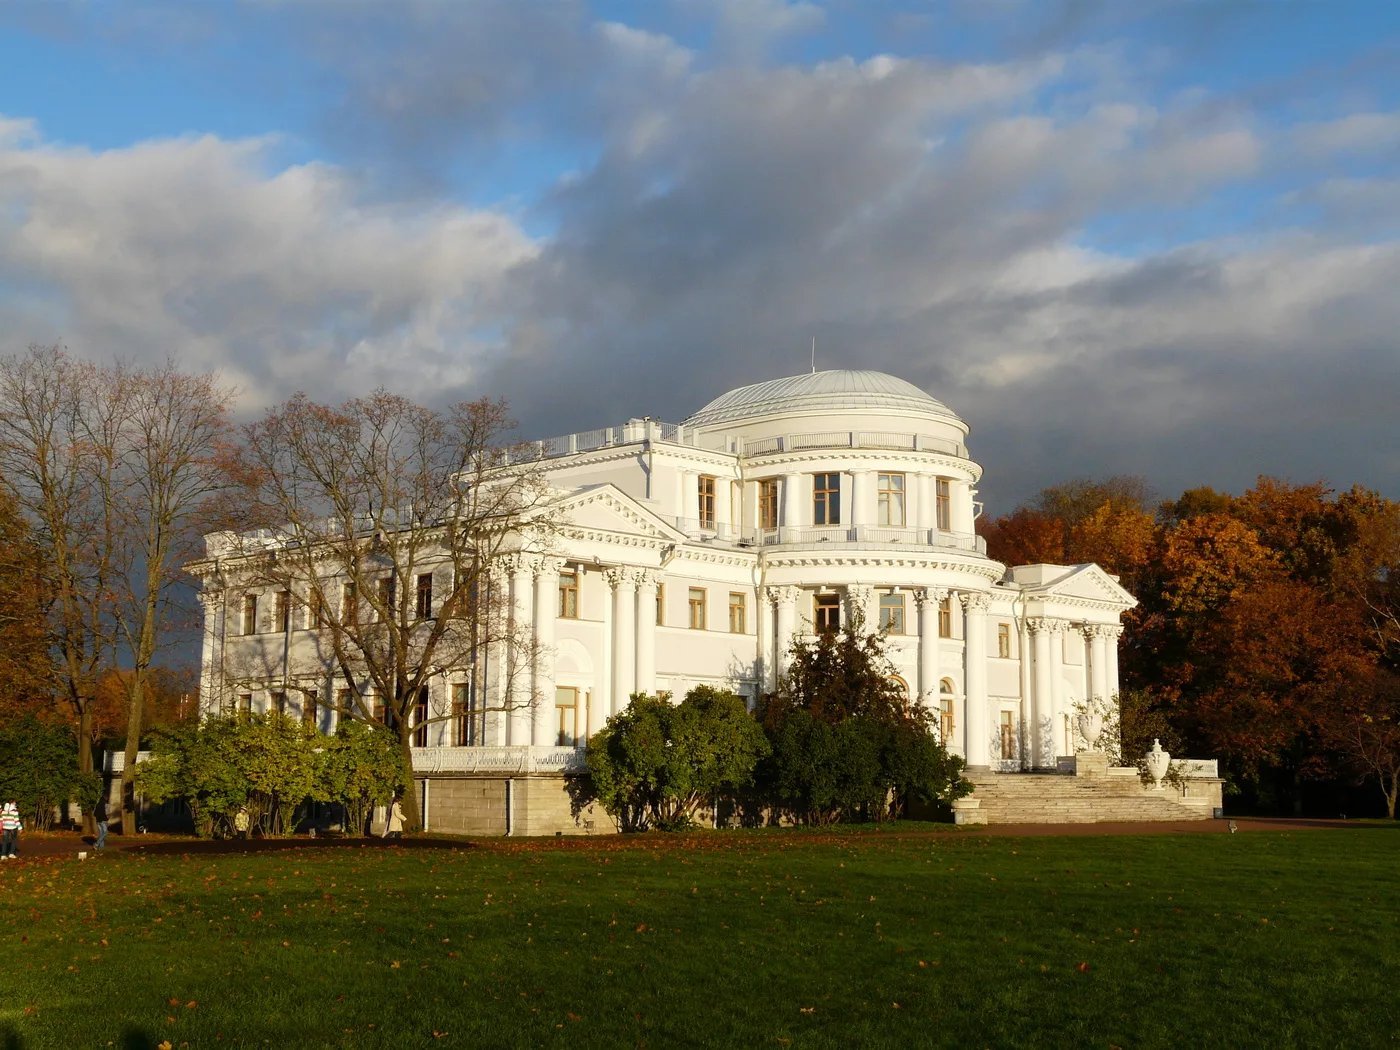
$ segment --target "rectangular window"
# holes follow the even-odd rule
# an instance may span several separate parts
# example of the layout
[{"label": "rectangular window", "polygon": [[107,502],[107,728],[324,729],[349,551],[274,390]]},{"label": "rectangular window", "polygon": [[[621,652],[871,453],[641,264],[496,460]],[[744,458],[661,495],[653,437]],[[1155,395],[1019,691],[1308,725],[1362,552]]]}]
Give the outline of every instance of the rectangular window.
[{"label": "rectangular window", "polygon": [[340,623],[342,627],[357,624],[359,619],[359,610],[357,590],[354,582],[347,582],[342,585],[340,615]]},{"label": "rectangular window", "polygon": [[416,576],[416,590],[415,613],[418,620],[427,620],[433,618],[433,573],[423,573]]},{"label": "rectangular window", "polygon": [[905,526],[905,475],[901,473],[880,473],[878,477],[877,498],[877,526],[900,527]]},{"label": "rectangular window", "polygon": [[280,591],[275,594],[274,615],[275,630],[284,634],[289,628],[290,620],[291,594],[287,591]]},{"label": "rectangular window", "polygon": [[744,634],[746,630],[746,598],[742,592],[729,592],[729,632],[734,633]]},{"label": "rectangular window", "polygon": [[458,746],[477,746],[480,740],[475,694],[470,683],[457,683],[452,686],[452,711],[454,731],[454,743]]},{"label": "rectangular window", "polygon": [[715,524],[716,477],[702,474],[698,480],[698,513],[700,528],[713,529]]},{"label": "rectangular window", "polygon": [[940,600],[938,610],[938,630],[940,638],[952,638],[952,597],[948,596]]},{"label": "rectangular window", "polygon": [[936,497],[935,501],[936,513],[936,526],[939,531],[951,531],[951,496],[949,479],[939,478],[936,481]]},{"label": "rectangular window", "polygon": [[566,568],[559,573],[559,602],[558,617],[574,619],[579,617],[579,578],[577,568]]},{"label": "rectangular window", "polygon": [[766,530],[778,529],[778,479],[766,479],[758,482],[758,493],[759,527]]},{"label": "rectangular window", "polygon": [[316,730],[320,730],[319,707],[319,692],[313,689],[303,690],[302,697],[302,720]]},{"label": "rectangular window", "polygon": [[429,690],[427,686],[422,686],[419,691],[415,708],[413,745],[419,747],[428,747],[429,711]]},{"label": "rectangular window", "polygon": [[287,693],[280,691],[270,693],[271,711],[279,715],[285,715],[287,706]]},{"label": "rectangular window", "polygon": [[940,700],[939,717],[939,726],[941,741],[945,746],[949,745],[953,738],[954,732],[954,715],[953,698],[945,696]]},{"label": "rectangular window", "polygon": [[1001,758],[1005,760],[1015,758],[1014,713],[1009,711],[1001,711],[1000,730]]},{"label": "rectangular window", "polygon": [[702,588],[690,588],[688,594],[689,624],[690,629],[702,630],[706,629],[707,622],[706,609],[706,590]]},{"label": "rectangular window", "polygon": [[665,599],[666,593],[664,584],[658,584],[657,593],[656,622],[657,626],[663,626],[665,621]]},{"label": "rectangular window", "polygon": [[578,722],[578,689],[571,687],[556,687],[557,732],[556,737],[556,746],[572,746],[576,743],[580,728]]},{"label": "rectangular window", "polygon": [[251,693],[239,694],[238,701],[238,710],[244,714],[252,714],[252,704],[253,698]]},{"label": "rectangular window", "polygon": [[815,525],[840,525],[840,483],[841,475],[837,473],[818,473],[813,476],[813,521]]},{"label": "rectangular window", "polygon": [[367,698],[367,705],[373,713],[374,719],[393,732],[398,729],[398,718],[395,711],[377,695],[370,693]]},{"label": "rectangular window", "polygon": [[1011,647],[1011,629],[1009,624],[998,624],[998,634],[997,638],[998,650],[998,657],[1004,659],[1010,659],[1012,654]]},{"label": "rectangular window", "polygon": [[240,632],[243,635],[253,635],[257,630],[258,597],[254,594],[245,594],[242,605]]},{"label": "rectangular window", "polygon": [[905,634],[905,597],[903,593],[881,593],[879,606],[880,628],[892,634]]},{"label": "rectangular window", "polygon": [[382,606],[382,610],[376,610],[376,623],[385,620],[396,620],[396,583],[394,575],[379,578],[376,582],[378,603]]},{"label": "rectangular window", "polygon": [[816,632],[822,633],[839,631],[840,625],[840,596],[836,594],[825,594],[817,593],[814,598],[814,614],[813,621]]},{"label": "rectangular window", "polygon": [[313,582],[308,592],[305,614],[304,627],[309,630],[322,628],[327,624],[323,604],[323,595],[318,584]]},{"label": "rectangular window", "polygon": [[341,688],[336,691],[335,697],[336,709],[342,721],[353,717],[357,712],[352,690],[347,688]]}]

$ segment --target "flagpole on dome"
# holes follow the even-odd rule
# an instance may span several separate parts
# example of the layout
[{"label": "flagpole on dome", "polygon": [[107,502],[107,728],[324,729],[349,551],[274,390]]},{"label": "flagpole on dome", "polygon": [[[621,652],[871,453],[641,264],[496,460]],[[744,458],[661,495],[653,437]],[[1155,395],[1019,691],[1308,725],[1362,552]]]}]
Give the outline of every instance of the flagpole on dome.
[{"label": "flagpole on dome", "polygon": [[815,366],[815,345],[816,341],[814,335],[811,342],[811,374],[814,375],[816,371]]}]

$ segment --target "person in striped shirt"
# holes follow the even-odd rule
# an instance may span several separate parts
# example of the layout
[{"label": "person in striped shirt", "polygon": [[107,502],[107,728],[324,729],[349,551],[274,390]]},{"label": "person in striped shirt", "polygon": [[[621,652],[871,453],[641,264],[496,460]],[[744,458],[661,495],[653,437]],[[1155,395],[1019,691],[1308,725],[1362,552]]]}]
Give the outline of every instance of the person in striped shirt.
[{"label": "person in striped shirt", "polygon": [[4,834],[0,842],[0,859],[6,860],[17,858],[16,843],[18,835],[22,828],[22,824],[18,808],[14,801],[7,801],[0,810],[0,833]]}]

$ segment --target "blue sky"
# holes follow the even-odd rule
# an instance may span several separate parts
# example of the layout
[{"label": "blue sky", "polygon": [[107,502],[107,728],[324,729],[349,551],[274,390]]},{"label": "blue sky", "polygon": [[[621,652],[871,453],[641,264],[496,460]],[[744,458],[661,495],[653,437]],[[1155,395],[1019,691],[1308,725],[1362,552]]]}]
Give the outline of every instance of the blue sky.
[{"label": "blue sky", "polygon": [[0,326],[16,349],[59,340],[86,357],[166,357],[226,376],[248,414],[301,388],[332,401],[383,385],[425,399],[506,395],[529,436],[589,428],[643,413],[677,420],[727,388],[799,370],[816,335],[821,366],[879,368],[918,382],[967,418],[993,513],[1067,477],[1141,473],[1164,497],[1200,482],[1238,490],[1262,473],[1400,492],[1394,409],[1400,384],[1400,6],[1391,3],[919,2],[672,0],[650,3],[87,3],[0,6]]}]

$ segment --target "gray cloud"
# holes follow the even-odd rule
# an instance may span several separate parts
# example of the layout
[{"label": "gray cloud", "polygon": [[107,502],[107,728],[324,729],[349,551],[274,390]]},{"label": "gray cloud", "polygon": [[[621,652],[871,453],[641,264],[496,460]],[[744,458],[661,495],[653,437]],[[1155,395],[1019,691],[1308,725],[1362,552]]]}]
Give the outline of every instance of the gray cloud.
[{"label": "gray cloud", "polygon": [[[590,428],[642,413],[677,420],[729,387],[804,370],[813,335],[820,367],[881,368],[922,384],[970,420],[990,511],[1004,511],[1042,485],[1073,476],[1140,472],[1165,495],[1198,482],[1239,489],[1260,472],[1370,484],[1400,497],[1391,407],[1400,395],[1395,210],[1394,116],[1366,89],[1383,68],[1356,64],[1347,83],[1355,104],[1322,106],[1286,76],[1227,95],[1192,85],[1164,94],[1153,83],[1197,30],[1215,33],[1205,53],[1250,28],[1152,8],[1175,29],[1142,70],[1111,36],[1125,25],[1121,4],[1068,4],[1027,23],[1010,59],[943,58],[924,46],[895,56],[774,59],[833,14],[824,7],[766,2],[679,6],[730,43],[708,52],[653,23],[598,22],[582,5],[410,5],[390,24],[374,4],[325,20],[312,8],[267,8],[344,95],[313,130],[336,148],[335,162],[287,167],[275,140],[176,139],[97,154],[56,147],[20,125],[0,127],[0,283],[0,325],[98,353],[182,353],[193,366],[222,368],[262,401],[302,385],[327,398],[384,384],[421,397],[508,394],[529,437]],[[527,195],[468,207],[504,169],[498,156],[545,149]]]}]

